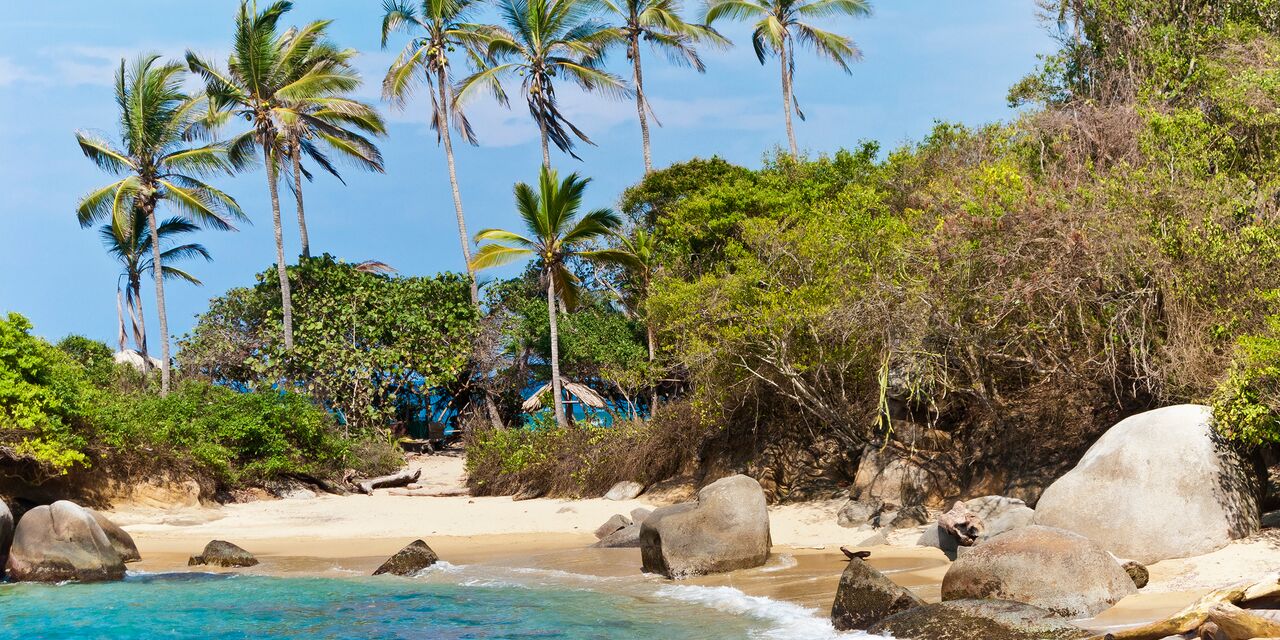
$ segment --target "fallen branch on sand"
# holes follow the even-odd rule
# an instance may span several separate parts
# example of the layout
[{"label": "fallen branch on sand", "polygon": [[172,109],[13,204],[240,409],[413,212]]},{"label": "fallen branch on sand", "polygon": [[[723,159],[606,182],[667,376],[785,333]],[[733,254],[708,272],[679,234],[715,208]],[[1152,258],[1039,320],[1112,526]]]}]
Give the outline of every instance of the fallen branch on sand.
[{"label": "fallen branch on sand", "polygon": [[426,497],[463,497],[469,495],[469,491],[465,489],[392,489],[387,492],[388,495],[403,496]]},{"label": "fallen branch on sand", "polygon": [[362,493],[367,494],[371,494],[374,489],[390,487],[400,487],[415,482],[419,479],[421,473],[421,469],[416,469],[411,472],[406,468],[394,474],[367,479],[356,484],[357,489]]},{"label": "fallen branch on sand", "polygon": [[1195,632],[1207,623],[1213,623],[1231,638],[1256,638],[1270,636],[1280,636],[1280,625],[1270,619],[1241,609],[1238,605],[1280,594],[1280,574],[1272,574],[1260,581],[1252,583],[1243,583],[1210,592],[1194,603],[1167,619],[1137,627],[1091,637],[1089,640],[1159,640],[1172,636]]}]

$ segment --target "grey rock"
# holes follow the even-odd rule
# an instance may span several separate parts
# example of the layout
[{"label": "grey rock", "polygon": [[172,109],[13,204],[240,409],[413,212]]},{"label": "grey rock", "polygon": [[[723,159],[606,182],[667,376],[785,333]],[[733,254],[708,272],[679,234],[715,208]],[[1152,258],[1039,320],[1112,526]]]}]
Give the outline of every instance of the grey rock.
[{"label": "grey rock", "polygon": [[1080,640],[1089,636],[1087,632],[1039,608],[1024,603],[999,600],[958,600],[916,607],[886,618],[868,629],[870,634],[891,636],[900,640]]},{"label": "grey rock", "polygon": [[128,563],[140,561],[141,557],[136,545],[130,534],[100,513],[91,509],[86,509],[101,528],[115,550],[121,557],[123,562]]},{"label": "grey rock", "polygon": [[839,631],[864,630],[886,617],[925,604],[906,588],[896,584],[862,560],[854,558],[850,560],[841,576],[831,612],[832,625]]},{"label": "grey rock", "polygon": [[1259,529],[1259,498],[1261,478],[1213,432],[1211,408],[1200,405],[1177,405],[1137,414],[1111,427],[1084,455],[1076,467],[1047,487],[1037,504],[1034,523],[1073,531],[1092,539],[1116,555],[1146,563],[1205,554],[1226,546],[1230,541],[1247,536]]},{"label": "grey rock", "polygon": [[929,521],[929,515],[927,509],[919,505],[905,507],[893,513],[891,519],[887,514],[882,514],[880,521],[881,526],[887,527],[891,529],[900,529],[911,528],[926,525]]},{"label": "grey rock", "polygon": [[882,531],[877,530],[869,536],[865,538],[855,545],[858,547],[870,547],[888,545],[889,543],[885,535]]},{"label": "grey rock", "polygon": [[111,541],[88,510],[68,501],[59,501],[47,506],[38,506],[25,513],[16,527],[7,562],[8,575],[11,580],[49,582],[73,581],[88,582],[119,580],[125,576],[124,561],[112,545]]},{"label": "grey rock", "polygon": [[926,546],[938,548],[951,560],[955,560],[961,547],[959,539],[953,534],[936,523],[927,527],[917,541],[917,546]]},{"label": "grey rock", "polygon": [[632,510],[630,514],[630,518],[634,524],[639,525],[653,513],[653,509],[639,507]]},{"label": "grey rock", "polygon": [[189,557],[188,566],[212,565],[224,567],[247,567],[256,565],[260,562],[249,552],[235,544],[220,540],[214,540],[208,543],[200,555]]},{"label": "grey rock", "polygon": [[597,539],[603,539],[617,531],[632,525],[634,520],[624,515],[616,514],[609,518],[606,522],[599,526],[594,532]]},{"label": "grey rock", "polygon": [[941,491],[935,479],[927,470],[904,457],[892,448],[868,446],[862,452],[850,496],[859,499],[877,498],[890,503],[907,506],[925,503],[937,498]]},{"label": "grey rock", "polygon": [[871,523],[882,510],[885,505],[884,501],[877,498],[867,498],[865,499],[851,499],[841,506],[837,514],[837,522],[839,526],[851,528],[862,526]]},{"label": "grey rock", "polygon": [[967,599],[999,599],[1027,603],[1061,616],[1093,616],[1110,607],[1124,597],[1137,592],[1134,583],[1116,560],[1096,543],[1082,536],[1063,530],[1033,525],[1011,531],[974,547],[954,562],[944,576],[941,591],[943,601]]},{"label": "grey rock", "polygon": [[422,540],[418,538],[389,558],[371,574],[380,575],[390,573],[394,575],[405,576],[413,575],[422,570],[435,564],[439,559],[437,554]]},{"label": "grey rock", "polygon": [[620,529],[601,539],[592,546],[598,548],[637,548],[641,546],[640,541],[641,525],[633,524]]},{"label": "grey rock", "polygon": [[640,534],[642,565],[643,571],[675,578],[761,566],[768,560],[771,544],[768,513],[764,493],[756,480],[743,475],[735,475],[717,481],[703,488],[698,492],[696,501],[659,508],[644,521]]},{"label": "grey rock", "polygon": [[645,486],[637,482],[631,481],[620,481],[614,485],[604,496],[605,499],[617,501],[628,500],[634,499],[644,491]]}]

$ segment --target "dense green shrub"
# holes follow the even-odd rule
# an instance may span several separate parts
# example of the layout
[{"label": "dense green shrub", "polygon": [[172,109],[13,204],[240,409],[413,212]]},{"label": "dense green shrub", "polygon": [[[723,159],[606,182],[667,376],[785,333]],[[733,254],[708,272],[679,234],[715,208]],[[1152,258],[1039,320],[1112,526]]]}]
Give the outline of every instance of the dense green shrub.
[{"label": "dense green shrub", "polygon": [[89,442],[87,416],[92,409],[94,391],[83,370],[66,354],[39,338],[30,335],[31,323],[21,315],[13,313],[0,322],[0,448],[6,448],[10,457],[29,458],[56,475],[89,461],[85,451]]}]

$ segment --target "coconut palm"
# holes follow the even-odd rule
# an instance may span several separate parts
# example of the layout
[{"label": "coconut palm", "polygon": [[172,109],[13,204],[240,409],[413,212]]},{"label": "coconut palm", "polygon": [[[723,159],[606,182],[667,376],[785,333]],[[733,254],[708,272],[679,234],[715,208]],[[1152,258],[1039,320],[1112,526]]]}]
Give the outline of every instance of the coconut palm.
[{"label": "coconut palm", "polygon": [[517,211],[524,223],[527,235],[498,229],[484,229],[476,235],[476,242],[487,241],[492,243],[479,246],[471,265],[477,270],[503,265],[527,257],[536,258],[546,287],[550,334],[551,382],[555,400],[554,407],[557,424],[567,426],[562,397],[562,381],[559,370],[559,346],[557,322],[557,301],[569,310],[576,306],[579,280],[566,266],[572,258],[616,263],[620,256],[616,249],[591,250],[590,243],[616,231],[621,226],[621,219],[610,209],[593,210],[579,217],[583,194],[589,181],[574,173],[559,181],[557,171],[542,166],[537,190],[525,183],[516,183],[514,190]]},{"label": "coconut palm", "polygon": [[452,94],[449,54],[460,47],[473,56],[484,48],[486,27],[468,22],[468,17],[482,5],[476,0],[423,0],[418,8],[399,0],[386,0],[382,25],[382,47],[386,47],[389,35],[398,30],[420,33],[410,40],[389,68],[383,83],[383,97],[402,108],[421,78],[427,86],[433,110],[431,123],[445,152],[457,224],[463,255],[471,280],[471,298],[474,305],[479,303],[477,284],[474,271],[471,267],[471,250],[456,173],[450,124],[465,142],[474,145],[478,143],[471,125]]},{"label": "coconut palm", "polygon": [[[627,57],[632,64],[634,93],[641,132],[643,155],[646,174],[653,171],[650,146],[650,138],[647,115],[654,113],[645,95],[641,59],[641,40],[647,41],[656,51],[665,54],[672,63],[691,66],[699,72],[705,72],[705,66],[693,46],[700,41],[709,41],[718,45],[728,44],[725,39],[707,26],[686,23],[680,16],[681,8],[679,0],[600,0],[622,25],[615,28],[626,47]],[[654,114],[654,121],[661,125]]]},{"label": "coconut palm", "polygon": [[82,152],[102,169],[123,178],[87,194],[78,202],[77,213],[80,224],[86,227],[108,218],[121,235],[133,234],[135,216],[145,218],[149,233],[155,279],[157,312],[162,343],[161,392],[166,395],[170,386],[169,338],[164,290],[164,261],[155,209],[165,202],[198,225],[231,230],[233,221],[245,218],[236,200],[201,179],[214,173],[229,173],[234,167],[227,147],[219,143],[199,144],[191,142],[205,134],[203,100],[193,98],[182,90],[184,67],[177,63],[159,63],[159,55],[142,55],[127,69],[123,59],[115,78],[115,97],[120,110],[120,146],[114,146],[96,134],[77,132],[76,137]]},{"label": "coconut palm", "polygon": [[[339,158],[360,169],[384,173],[383,159],[377,146],[363,134],[381,136],[386,134],[385,123],[374,107],[346,96],[322,94],[307,96],[290,105],[292,111],[309,114],[310,118],[288,118],[289,112],[282,112],[278,144],[282,147],[280,155],[288,158],[290,163],[289,172],[292,179],[291,189],[295,197],[301,245],[300,256],[311,257],[303,194],[303,179],[312,180],[312,174],[301,164],[304,156],[345,184],[339,171],[320,145]],[[311,56],[331,57],[334,64],[345,64],[357,54],[353,49],[336,50],[325,46],[315,46]],[[316,121],[326,122],[330,127],[323,129],[315,125]],[[340,130],[341,136],[335,134],[334,129]]]},{"label": "coconut palm", "polygon": [[[141,356],[144,368],[150,363],[146,339],[144,315],[141,303],[141,276],[151,272],[157,261],[152,249],[153,239],[149,232],[147,218],[137,210],[130,213],[129,223],[121,227],[110,222],[99,226],[99,233],[106,250],[122,264],[119,280],[123,280],[123,287],[118,281],[117,302],[120,352],[126,349],[126,327],[123,308],[127,307],[135,348]],[[159,253],[161,267],[165,279],[180,279],[199,286],[202,282],[188,272],[173,265],[178,261],[202,256],[207,262],[212,257],[201,244],[187,243],[162,249]],[[162,245],[172,245],[178,238],[196,232],[199,227],[182,217],[174,216],[157,225],[157,235]]]},{"label": "coconut palm", "polygon": [[593,145],[587,135],[566,118],[556,97],[556,78],[562,78],[573,82],[586,91],[597,91],[614,98],[626,98],[631,92],[622,79],[600,68],[606,48],[619,41],[619,32],[592,18],[593,5],[584,0],[500,0],[499,8],[507,27],[490,27],[486,32],[488,39],[487,59],[492,62],[462,81],[457,92],[457,100],[464,101],[480,90],[488,90],[503,105],[509,103],[501,82],[512,75],[522,76],[520,86],[532,117],[539,128],[544,167],[550,167],[549,143],[554,143],[560,150],[573,156],[574,137]]},{"label": "coconut palm", "polygon": [[289,2],[279,0],[260,12],[246,0],[242,0],[236,19],[232,50],[224,70],[189,50],[186,55],[187,65],[205,81],[207,95],[216,108],[246,119],[253,125],[250,130],[233,137],[229,143],[235,161],[240,162],[251,155],[256,147],[261,149],[271,203],[276,246],[276,267],[281,290],[284,349],[291,350],[293,346],[292,304],[285,259],[278,189],[278,177],[286,158],[279,136],[289,126],[305,126],[328,137],[325,141],[354,144],[359,136],[316,115],[307,106],[338,99],[359,87],[360,76],[348,66],[338,50],[324,39],[330,21],[315,21],[301,28],[279,32],[278,21],[293,5]]},{"label": "coconut palm", "polygon": [[[629,316],[640,319],[645,323],[649,363],[656,363],[656,330],[652,319],[645,308],[650,292],[653,277],[658,265],[658,256],[654,235],[642,228],[638,228],[630,235],[614,234],[618,247],[610,256],[612,261],[624,267],[627,273],[629,286],[626,291],[615,291]],[[657,408],[657,390],[656,385],[652,390],[650,411]]]},{"label": "coconut palm", "polygon": [[842,68],[847,73],[852,73],[848,65],[861,59],[861,53],[851,38],[818,28],[806,19],[842,16],[859,17],[869,15],[871,10],[870,0],[711,0],[707,10],[705,21],[708,25],[721,18],[755,20],[752,42],[755,53],[762,65],[769,54],[776,54],[780,61],[784,112],[789,146],[792,157],[798,155],[792,120],[792,106],[803,121],[804,115],[793,95],[793,81],[795,65],[795,51],[797,44],[807,45]]}]

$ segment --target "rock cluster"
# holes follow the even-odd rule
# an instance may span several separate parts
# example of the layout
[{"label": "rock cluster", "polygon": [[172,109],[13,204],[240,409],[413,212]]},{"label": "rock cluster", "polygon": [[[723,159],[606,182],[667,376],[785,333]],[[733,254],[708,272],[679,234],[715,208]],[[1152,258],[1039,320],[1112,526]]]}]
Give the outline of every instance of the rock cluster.
[{"label": "rock cluster", "polygon": [[[68,501],[59,501],[49,505],[36,507],[26,512],[12,531],[12,544],[7,550],[6,569],[10,580],[17,581],[60,582],[67,581],[92,582],[119,580],[124,577],[126,556],[131,560],[138,559],[137,549],[128,535],[102,516]],[[0,516],[0,541],[7,540],[12,518]],[[112,531],[110,536],[99,522],[105,522]],[[10,514],[6,506],[4,515]]]},{"label": "rock cluster", "polygon": [[595,534],[599,541],[592,546],[600,548],[617,548],[640,547],[640,533],[643,523],[654,511],[644,508],[638,508],[631,511],[630,516],[619,514],[613,516],[600,527],[596,529]]}]

